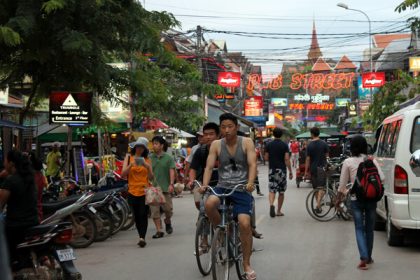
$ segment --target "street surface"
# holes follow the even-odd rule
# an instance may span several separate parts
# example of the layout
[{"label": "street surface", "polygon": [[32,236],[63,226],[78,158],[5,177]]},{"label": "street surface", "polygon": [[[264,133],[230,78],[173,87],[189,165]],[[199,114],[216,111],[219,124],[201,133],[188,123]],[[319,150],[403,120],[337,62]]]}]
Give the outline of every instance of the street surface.
[{"label": "street surface", "polygon": [[[420,247],[419,243],[399,248],[388,247],[385,240],[385,232],[375,232],[374,258],[375,264],[367,271],[356,270],[359,258],[355,239],[353,223],[338,220],[322,223],[314,220],[306,213],[305,198],[310,189],[306,183],[298,190],[294,182],[289,182],[284,208],[285,217],[270,218],[268,214],[267,167],[259,164],[259,177],[264,197],[256,197],[258,231],[264,233],[264,239],[254,241],[254,248],[258,251],[253,254],[252,264],[260,280],[288,280],[313,279],[336,280],[361,279],[377,280],[390,279],[414,279],[418,278],[420,259]],[[174,216],[173,221],[174,233],[156,241],[150,237],[156,232],[153,223],[149,222],[146,248],[140,248],[136,245],[138,241],[137,233],[134,229],[120,232],[113,238],[101,243],[95,243],[89,248],[76,250],[77,258],[76,264],[85,279],[144,279],[156,280],[177,279],[193,280],[203,278],[198,270],[193,252],[193,244],[197,212],[194,207],[192,195],[184,192],[184,198],[174,198]],[[205,279],[211,279],[210,275]]]}]

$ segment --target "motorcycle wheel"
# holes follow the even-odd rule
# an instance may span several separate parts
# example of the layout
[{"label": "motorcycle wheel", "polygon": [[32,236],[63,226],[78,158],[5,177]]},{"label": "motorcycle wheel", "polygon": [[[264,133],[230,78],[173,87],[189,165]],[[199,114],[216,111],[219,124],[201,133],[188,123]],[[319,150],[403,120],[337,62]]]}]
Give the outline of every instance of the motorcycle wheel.
[{"label": "motorcycle wheel", "polygon": [[105,209],[99,209],[97,213],[96,214],[96,218],[95,220],[97,228],[97,234],[94,240],[96,242],[100,242],[104,241],[110,237],[112,233],[114,225],[113,223],[113,219],[111,213]]},{"label": "motorcycle wheel", "polygon": [[133,228],[133,226],[135,222],[133,213],[131,207],[129,207],[129,210],[127,215],[127,219],[125,223],[122,227],[121,230],[125,231],[130,229],[132,226]]},{"label": "motorcycle wheel", "polygon": [[68,221],[72,222],[73,228],[73,238],[69,245],[75,248],[85,248],[91,245],[94,241],[97,235],[97,229],[96,224],[94,220],[91,216],[86,213],[82,212],[77,212],[70,215],[73,217],[69,217]]}]

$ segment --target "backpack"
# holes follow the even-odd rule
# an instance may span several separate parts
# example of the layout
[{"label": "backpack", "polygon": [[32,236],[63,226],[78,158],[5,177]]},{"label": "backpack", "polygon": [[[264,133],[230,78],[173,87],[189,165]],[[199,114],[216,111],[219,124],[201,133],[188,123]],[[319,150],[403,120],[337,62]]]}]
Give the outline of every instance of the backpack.
[{"label": "backpack", "polygon": [[360,163],[357,172],[355,181],[352,189],[352,193],[355,193],[358,200],[361,201],[378,201],[382,198],[384,194],[384,190],[377,167],[376,166],[371,158],[367,158],[367,159]]}]

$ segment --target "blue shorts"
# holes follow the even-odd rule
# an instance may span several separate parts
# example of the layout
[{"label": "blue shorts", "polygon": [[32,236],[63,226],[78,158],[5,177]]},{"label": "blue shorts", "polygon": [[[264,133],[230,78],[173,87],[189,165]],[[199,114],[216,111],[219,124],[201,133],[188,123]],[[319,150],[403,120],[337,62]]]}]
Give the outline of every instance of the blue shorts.
[{"label": "blue shorts", "polygon": [[[248,214],[246,215],[252,216],[253,212],[253,200],[254,202],[253,196],[249,192],[243,191],[235,191],[231,196],[227,197],[227,201],[226,199],[227,204],[232,203],[233,207],[233,214],[235,218],[240,214]],[[215,190],[216,193],[221,194],[228,192],[230,192],[230,190],[225,188],[220,187],[216,187]]]}]

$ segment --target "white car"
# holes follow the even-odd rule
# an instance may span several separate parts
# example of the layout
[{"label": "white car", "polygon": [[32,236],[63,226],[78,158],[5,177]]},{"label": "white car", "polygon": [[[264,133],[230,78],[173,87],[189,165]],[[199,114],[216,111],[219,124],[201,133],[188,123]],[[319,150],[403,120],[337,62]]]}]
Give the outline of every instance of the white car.
[{"label": "white car", "polygon": [[376,226],[377,230],[382,224],[386,224],[387,241],[390,246],[399,246],[404,244],[404,235],[410,231],[416,230],[420,230],[420,178],[416,174],[420,166],[415,165],[418,163],[413,156],[416,151],[420,150],[420,101],[410,106],[402,109],[387,118],[383,121],[376,134],[377,138],[376,146],[374,155],[380,167],[385,175],[385,180],[384,184],[385,192],[383,199],[379,201],[377,211],[378,217]]}]

